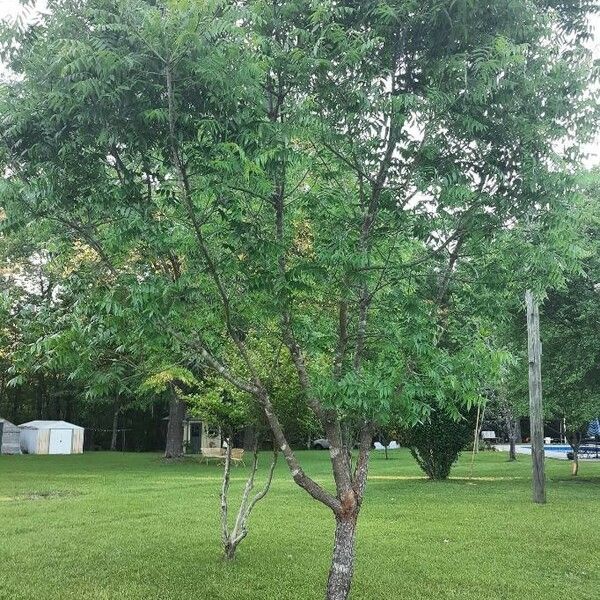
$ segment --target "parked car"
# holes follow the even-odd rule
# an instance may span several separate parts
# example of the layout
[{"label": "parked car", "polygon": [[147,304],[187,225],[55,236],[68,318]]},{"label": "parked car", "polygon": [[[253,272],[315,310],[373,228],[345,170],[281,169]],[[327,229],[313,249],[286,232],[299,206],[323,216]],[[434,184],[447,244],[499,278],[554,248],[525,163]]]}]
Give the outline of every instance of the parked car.
[{"label": "parked car", "polygon": [[[387,446],[388,450],[396,449],[400,448],[400,445],[395,441],[390,441]],[[381,443],[379,441],[375,441],[377,442],[374,442],[374,449],[377,450],[385,450],[385,446]]]}]

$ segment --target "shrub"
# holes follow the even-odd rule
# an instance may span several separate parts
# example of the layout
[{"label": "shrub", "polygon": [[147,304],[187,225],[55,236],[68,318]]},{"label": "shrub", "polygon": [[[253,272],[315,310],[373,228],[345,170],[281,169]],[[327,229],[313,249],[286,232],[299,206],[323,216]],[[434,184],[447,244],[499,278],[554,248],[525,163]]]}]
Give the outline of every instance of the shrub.
[{"label": "shrub", "polygon": [[399,437],[399,442],[410,449],[412,455],[420,467],[431,480],[443,480],[448,477],[452,466],[458,458],[462,450],[467,446],[473,435],[475,418],[472,413],[465,414],[458,420],[444,412],[439,410],[431,413],[430,418],[426,421],[407,429],[401,430]]}]

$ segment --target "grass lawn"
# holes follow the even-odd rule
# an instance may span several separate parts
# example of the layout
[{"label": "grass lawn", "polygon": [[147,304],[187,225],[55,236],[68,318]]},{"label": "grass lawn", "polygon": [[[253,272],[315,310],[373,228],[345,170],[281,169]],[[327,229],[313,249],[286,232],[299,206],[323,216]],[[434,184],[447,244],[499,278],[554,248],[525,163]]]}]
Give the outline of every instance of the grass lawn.
[{"label": "grass lawn", "polygon": [[[272,490],[252,514],[249,537],[241,544],[235,564],[224,564],[220,558],[218,519],[219,467],[190,461],[165,465],[156,454],[89,453],[82,456],[0,456],[0,599],[178,599],[211,600],[322,599],[332,540],[333,520],[329,513],[294,485],[283,464],[279,464]],[[600,598],[600,463],[582,463],[579,478],[571,479],[567,462],[547,460],[548,504],[540,507],[530,503],[529,456],[511,464],[502,453],[482,453],[477,457],[470,480],[470,457],[466,455],[453,471],[453,479],[443,483],[428,483],[405,451],[394,451],[387,462],[379,451],[373,455],[367,494],[359,522],[356,575],[352,595],[353,599],[509,599]],[[298,453],[308,472],[321,481],[328,481],[328,454],[308,451]],[[240,491],[245,468],[235,469],[232,493]]]}]

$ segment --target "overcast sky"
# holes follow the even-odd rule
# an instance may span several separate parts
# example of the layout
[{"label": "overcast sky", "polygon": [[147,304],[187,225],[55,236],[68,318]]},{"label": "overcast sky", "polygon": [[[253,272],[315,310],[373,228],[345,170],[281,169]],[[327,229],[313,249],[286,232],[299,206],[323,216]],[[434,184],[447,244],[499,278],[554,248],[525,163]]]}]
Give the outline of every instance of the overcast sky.
[{"label": "overcast sky", "polygon": [[[22,5],[20,4],[19,0],[0,0],[0,18],[12,17],[13,18],[17,16],[23,9]],[[37,3],[41,9],[45,6],[46,0],[37,0]]]},{"label": "overcast sky", "polygon": [[[19,0],[0,0],[0,19],[14,19],[24,10]],[[592,23],[595,35],[591,45],[596,57],[600,59],[600,14],[593,16]],[[589,158],[586,162],[586,166],[600,165],[600,136],[596,143],[592,145],[588,148]],[[43,10],[46,4],[46,0],[37,0],[37,8]],[[0,72],[3,66],[0,63]]]}]

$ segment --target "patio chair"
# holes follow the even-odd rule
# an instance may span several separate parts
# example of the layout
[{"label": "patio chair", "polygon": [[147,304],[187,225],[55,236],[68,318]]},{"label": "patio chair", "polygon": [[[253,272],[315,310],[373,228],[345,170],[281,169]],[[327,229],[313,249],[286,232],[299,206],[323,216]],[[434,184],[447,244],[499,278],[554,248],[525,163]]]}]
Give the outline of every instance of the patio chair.
[{"label": "patio chair", "polygon": [[244,457],[244,449],[238,448],[232,448],[231,453],[231,460],[233,464],[237,465],[241,464],[245,466]]},{"label": "patio chair", "polygon": [[207,462],[207,463],[211,460],[215,460],[220,461],[224,460],[225,456],[225,449],[216,447],[201,448],[201,462]]}]

